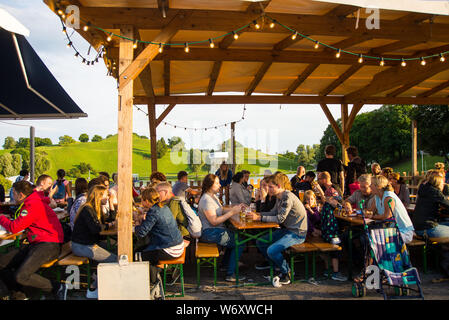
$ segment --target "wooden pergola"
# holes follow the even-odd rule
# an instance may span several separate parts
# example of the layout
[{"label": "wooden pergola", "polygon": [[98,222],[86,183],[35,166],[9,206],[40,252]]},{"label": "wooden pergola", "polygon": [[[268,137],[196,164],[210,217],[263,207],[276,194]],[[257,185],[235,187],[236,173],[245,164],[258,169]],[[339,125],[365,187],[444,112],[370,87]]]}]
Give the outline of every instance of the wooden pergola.
[{"label": "wooden pergola", "polygon": [[[234,0],[43,0],[58,15],[58,9],[64,10],[70,4],[80,8],[81,28],[76,30],[97,50],[106,47],[104,61],[118,82],[118,130],[119,228],[118,253],[132,257],[132,116],[134,104],[146,104],[148,109],[151,145],[151,169],[157,171],[156,148],[156,128],[177,104],[315,104],[321,107],[345,150],[349,143],[349,134],[356,115],[365,104],[449,104],[449,62],[442,62],[438,54],[449,51],[449,17],[404,11],[380,10],[380,29],[367,29],[366,22],[369,17],[365,10],[353,6],[303,0],[269,0],[261,2]],[[309,39],[299,36],[294,39],[290,30],[277,24],[271,28],[271,18],[323,44],[368,56],[385,57],[385,65],[379,65],[379,60],[366,58],[359,64],[357,56],[342,53],[338,59],[334,49],[321,45],[317,49]],[[341,127],[337,124],[327,104],[341,104]],[[423,66],[419,60],[408,61],[405,68],[399,60],[432,56]],[[157,104],[169,105],[160,116],[156,117]],[[213,49],[201,40],[218,38]],[[238,39],[230,32],[248,24],[246,28],[239,30]],[[240,92],[242,95],[224,95],[225,92]],[[186,54],[184,45],[187,41],[190,50]],[[256,18],[260,28],[251,23]],[[87,31],[82,29],[88,22],[90,26]],[[145,44],[126,39],[149,42]],[[343,152],[343,162],[348,160]]]}]

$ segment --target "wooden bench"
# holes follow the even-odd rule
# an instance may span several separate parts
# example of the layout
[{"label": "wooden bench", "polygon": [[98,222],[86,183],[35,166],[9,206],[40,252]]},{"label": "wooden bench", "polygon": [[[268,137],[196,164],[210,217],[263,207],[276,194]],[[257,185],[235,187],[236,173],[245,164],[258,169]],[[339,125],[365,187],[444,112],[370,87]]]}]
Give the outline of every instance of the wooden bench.
[{"label": "wooden bench", "polygon": [[[161,260],[157,266],[158,267],[162,269],[163,269],[163,280],[164,294],[166,291],[166,283],[167,269],[172,268],[178,268],[178,266],[180,270],[181,292],[180,294],[165,295],[165,297],[184,297],[184,285],[183,264],[185,263],[186,247],[184,247],[184,249],[183,254],[179,257],[175,259],[165,260]],[[173,274],[173,272],[170,273]]]},{"label": "wooden bench", "polygon": [[424,273],[427,273],[427,245],[425,240],[424,242],[424,239],[415,235],[412,240],[411,242],[406,244],[407,248],[418,247],[422,246],[423,264]]},{"label": "wooden bench", "polygon": [[295,258],[299,255],[304,256],[305,260],[305,280],[308,280],[308,254],[312,252],[312,276],[315,280],[316,274],[316,259],[315,255],[316,251],[318,251],[317,247],[310,243],[306,241],[306,242],[300,244],[296,244],[288,248],[287,252],[290,256],[291,280],[292,284],[295,282],[294,278],[295,274],[294,269]]},{"label": "wooden bench", "polygon": [[338,245],[333,244],[326,242],[320,237],[310,237],[307,242],[309,242],[317,248],[319,252],[323,253],[328,255],[328,280],[331,276],[331,270],[332,266],[330,252],[341,251],[342,247]]},{"label": "wooden bench", "polygon": [[217,258],[219,257],[219,253],[218,249],[217,244],[213,243],[204,243],[197,240],[196,243],[196,248],[195,253],[197,268],[197,287],[200,287],[200,266],[206,264],[211,265],[214,270],[214,287],[216,286],[217,276]]}]

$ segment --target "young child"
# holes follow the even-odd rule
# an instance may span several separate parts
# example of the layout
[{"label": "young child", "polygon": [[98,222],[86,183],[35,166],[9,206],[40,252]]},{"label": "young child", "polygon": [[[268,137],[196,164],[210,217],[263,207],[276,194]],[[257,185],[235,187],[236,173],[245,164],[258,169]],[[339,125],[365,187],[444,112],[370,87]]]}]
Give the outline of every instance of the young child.
[{"label": "young child", "polygon": [[317,202],[315,194],[312,190],[307,190],[304,195],[304,206],[307,212],[308,228],[308,237],[317,237],[321,236],[321,225],[320,208]]}]

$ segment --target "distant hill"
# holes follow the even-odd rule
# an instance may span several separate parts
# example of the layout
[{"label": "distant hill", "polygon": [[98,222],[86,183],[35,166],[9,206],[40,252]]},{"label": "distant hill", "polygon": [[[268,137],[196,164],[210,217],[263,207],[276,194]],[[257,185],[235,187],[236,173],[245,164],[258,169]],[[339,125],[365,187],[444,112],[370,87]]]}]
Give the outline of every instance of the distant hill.
[{"label": "distant hill", "polygon": [[[67,145],[60,145],[46,146],[35,148],[47,152],[51,165],[50,169],[46,173],[54,177],[58,169],[62,168],[67,171],[83,162],[90,164],[93,169],[97,171],[105,171],[111,174],[117,171],[117,135],[113,135],[99,142],[87,142],[83,143],[79,142]],[[241,143],[236,142],[237,150],[237,162],[241,161],[244,157],[244,163],[238,168],[248,170],[256,174],[263,173],[264,169],[269,169],[273,171],[279,170],[284,172],[295,171],[297,165],[291,160],[278,156],[269,155],[250,148],[244,148]],[[133,134],[133,173],[137,174],[141,177],[148,177],[151,173],[151,166],[150,141]],[[187,162],[188,152],[178,158],[168,152],[160,159],[158,159],[158,170],[170,177],[175,177],[177,173],[182,170],[192,172]],[[226,141],[226,151],[230,151],[230,142]],[[201,175],[208,174],[204,171],[199,173]],[[3,154],[9,150],[1,150]],[[87,178],[88,174],[81,175]],[[217,148],[215,151],[222,151]],[[257,157],[260,161],[256,162]]]}]

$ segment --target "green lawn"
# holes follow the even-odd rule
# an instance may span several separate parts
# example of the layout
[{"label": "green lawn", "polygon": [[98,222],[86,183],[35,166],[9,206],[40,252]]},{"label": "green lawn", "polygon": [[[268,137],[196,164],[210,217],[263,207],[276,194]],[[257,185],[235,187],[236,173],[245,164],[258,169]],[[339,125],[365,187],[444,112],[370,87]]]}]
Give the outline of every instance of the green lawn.
[{"label": "green lawn", "polygon": [[[419,155],[417,159],[417,168],[419,172],[426,171],[430,169],[434,168],[434,164],[437,162],[443,162],[444,164],[444,157],[438,156],[437,156],[424,155],[422,160],[420,155]],[[394,171],[402,174],[402,172],[407,172],[407,175],[408,174],[412,172],[412,164],[411,159],[406,159],[406,160],[390,165],[394,170]]]}]

